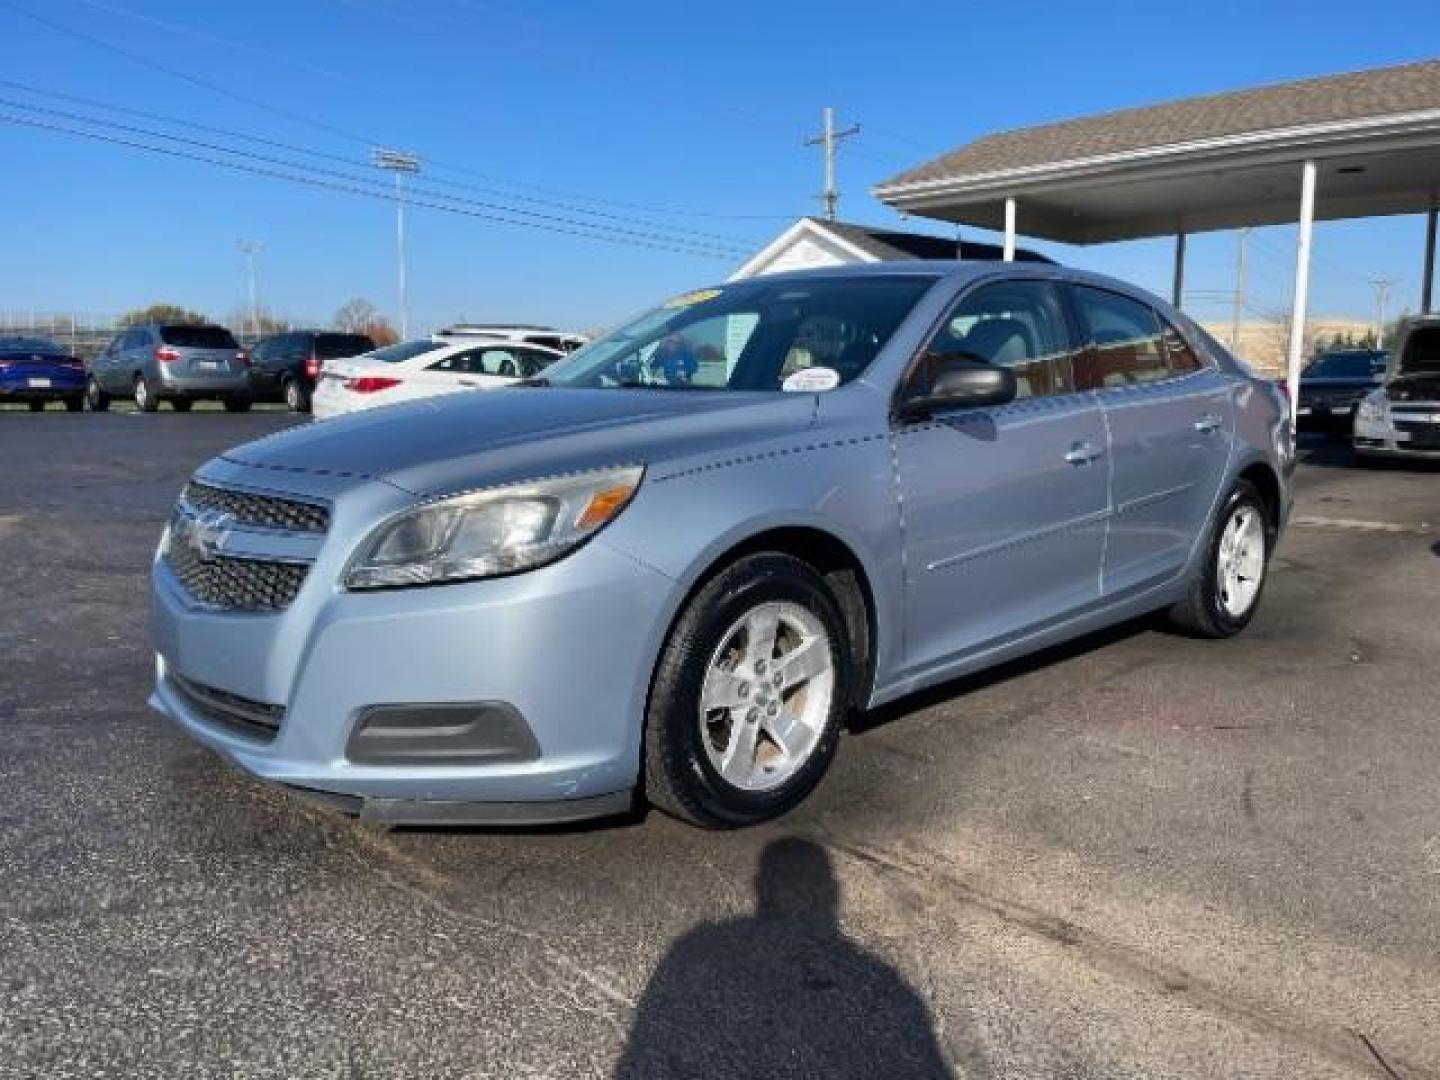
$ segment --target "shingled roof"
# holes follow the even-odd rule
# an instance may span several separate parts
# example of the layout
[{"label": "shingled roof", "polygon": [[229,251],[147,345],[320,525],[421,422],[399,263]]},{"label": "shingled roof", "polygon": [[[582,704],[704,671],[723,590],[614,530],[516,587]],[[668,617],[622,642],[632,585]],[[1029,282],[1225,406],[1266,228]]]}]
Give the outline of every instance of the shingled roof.
[{"label": "shingled roof", "polygon": [[1196,142],[1374,117],[1440,109],[1440,59],[1398,66],[1310,79],[1285,84],[1191,98],[1153,106],[1120,110],[1083,118],[988,135],[890,179],[875,189],[878,195],[907,186]]}]

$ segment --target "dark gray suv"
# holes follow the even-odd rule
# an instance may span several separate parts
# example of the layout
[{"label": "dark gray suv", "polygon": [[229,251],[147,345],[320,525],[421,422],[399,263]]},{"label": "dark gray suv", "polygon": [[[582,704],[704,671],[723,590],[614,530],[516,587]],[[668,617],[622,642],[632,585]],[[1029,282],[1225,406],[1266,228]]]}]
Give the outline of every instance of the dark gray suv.
[{"label": "dark gray suv", "polygon": [[162,400],[169,401],[176,411],[187,411],[196,399],[221,400],[228,412],[246,412],[250,407],[249,357],[227,328],[210,325],[145,324],[127,328],[90,362],[86,385],[86,400],[91,410],[104,411],[114,397],[132,397],[141,412],[154,412]]}]

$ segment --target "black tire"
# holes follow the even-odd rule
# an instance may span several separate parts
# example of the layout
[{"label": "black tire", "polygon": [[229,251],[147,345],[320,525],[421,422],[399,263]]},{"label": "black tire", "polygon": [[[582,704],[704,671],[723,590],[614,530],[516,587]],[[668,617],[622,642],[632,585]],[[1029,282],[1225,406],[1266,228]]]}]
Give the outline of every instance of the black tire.
[{"label": "black tire", "polygon": [[43,401],[37,400],[35,401],[30,401],[27,403],[29,411],[33,413],[45,411],[46,403]]},{"label": "black tire", "polygon": [[[718,573],[692,597],[673,626],[661,654],[647,706],[644,752],[645,791],[650,803],[670,815],[704,828],[721,829],[748,826],[779,816],[801,802],[820,782],[835,754],[851,695],[849,682],[853,668],[844,617],[823,578],[804,561],[778,552],[746,556]],[[804,608],[823,625],[830,645],[835,679],[828,712],[811,753],[795,774],[776,787],[760,791],[746,791],[723,779],[704,750],[699,697],[709,662],[729,630],[747,612],[768,601],[790,601]]]},{"label": "black tire", "polygon": [[[1213,639],[1227,638],[1239,633],[1249,624],[1262,601],[1276,534],[1273,513],[1254,485],[1245,480],[1238,480],[1221,504],[1210,526],[1203,550],[1202,560],[1186,598],[1168,611],[1168,619],[1175,628],[1191,636]],[[1219,577],[1219,549],[1225,528],[1239,509],[1247,506],[1258,512],[1264,527],[1264,560],[1259,589],[1247,609],[1239,617],[1229,613],[1222,604]]]},{"label": "black tire", "polygon": [[224,410],[231,413],[244,413],[250,411],[252,404],[251,398],[237,396],[235,397],[228,397],[223,400]]},{"label": "black tire", "polygon": [[173,410],[177,412],[188,413],[192,408],[194,404],[193,400],[189,398],[173,398],[170,403]]},{"label": "black tire", "polygon": [[310,394],[306,387],[297,379],[292,377],[285,380],[282,389],[283,399],[290,412],[297,413],[308,413],[310,409]]},{"label": "black tire", "polygon": [[67,411],[72,412],[79,412],[83,410],[84,406],[84,401],[83,397],[68,397],[64,399],[64,404]]},{"label": "black tire", "polygon": [[86,406],[93,412],[102,412],[108,410],[111,403],[111,396],[100,388],[94,377],[88,379],[86,384],[85,399]]},{"label": "black tire", "polygon": [[143,374],[135,376],[132,394],[135,404],[138,410],[145,413],[153,413],[158,410],[159,401]]}]

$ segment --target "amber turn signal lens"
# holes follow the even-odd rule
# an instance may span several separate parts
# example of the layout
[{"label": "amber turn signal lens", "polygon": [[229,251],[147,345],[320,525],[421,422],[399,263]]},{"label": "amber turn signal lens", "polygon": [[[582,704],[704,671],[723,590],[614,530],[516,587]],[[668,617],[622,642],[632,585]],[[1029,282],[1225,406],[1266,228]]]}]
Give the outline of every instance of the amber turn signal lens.
[{"label": "amber turn signal lens", "polygon": [[617,485],[596,492],[576,520],[575,524],[577,528],[585,529],[597,527],[605,523],[615,516],[628,502],[634,491],[634,487],[629,485]]}]

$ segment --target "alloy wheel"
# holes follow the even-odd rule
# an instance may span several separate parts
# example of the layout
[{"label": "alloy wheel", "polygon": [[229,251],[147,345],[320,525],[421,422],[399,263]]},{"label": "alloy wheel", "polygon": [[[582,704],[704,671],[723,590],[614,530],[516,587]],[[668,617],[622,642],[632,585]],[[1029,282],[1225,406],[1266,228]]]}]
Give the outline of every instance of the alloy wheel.
[{"label": "alloy wheel", "polygon": [[789,601],[768,601],[753,608],[728,628],[708,663],[700,696],[699,717],[701,740],[710,763],[729,784],[744,791],[765,791],[782,785],[802,769],[814,752],[829,718],[836,680],[833,644],[820,618],[803,606]]},{"label": "alloy wheel", "polygon": [[1217,551],[1217,593],[1220,605],[1230,618],[1241,618],[1250,610],[1259,593],[1265,570],[1265,530],[1259,511],[1251,505],[1238,505],[1225,526]]}]

